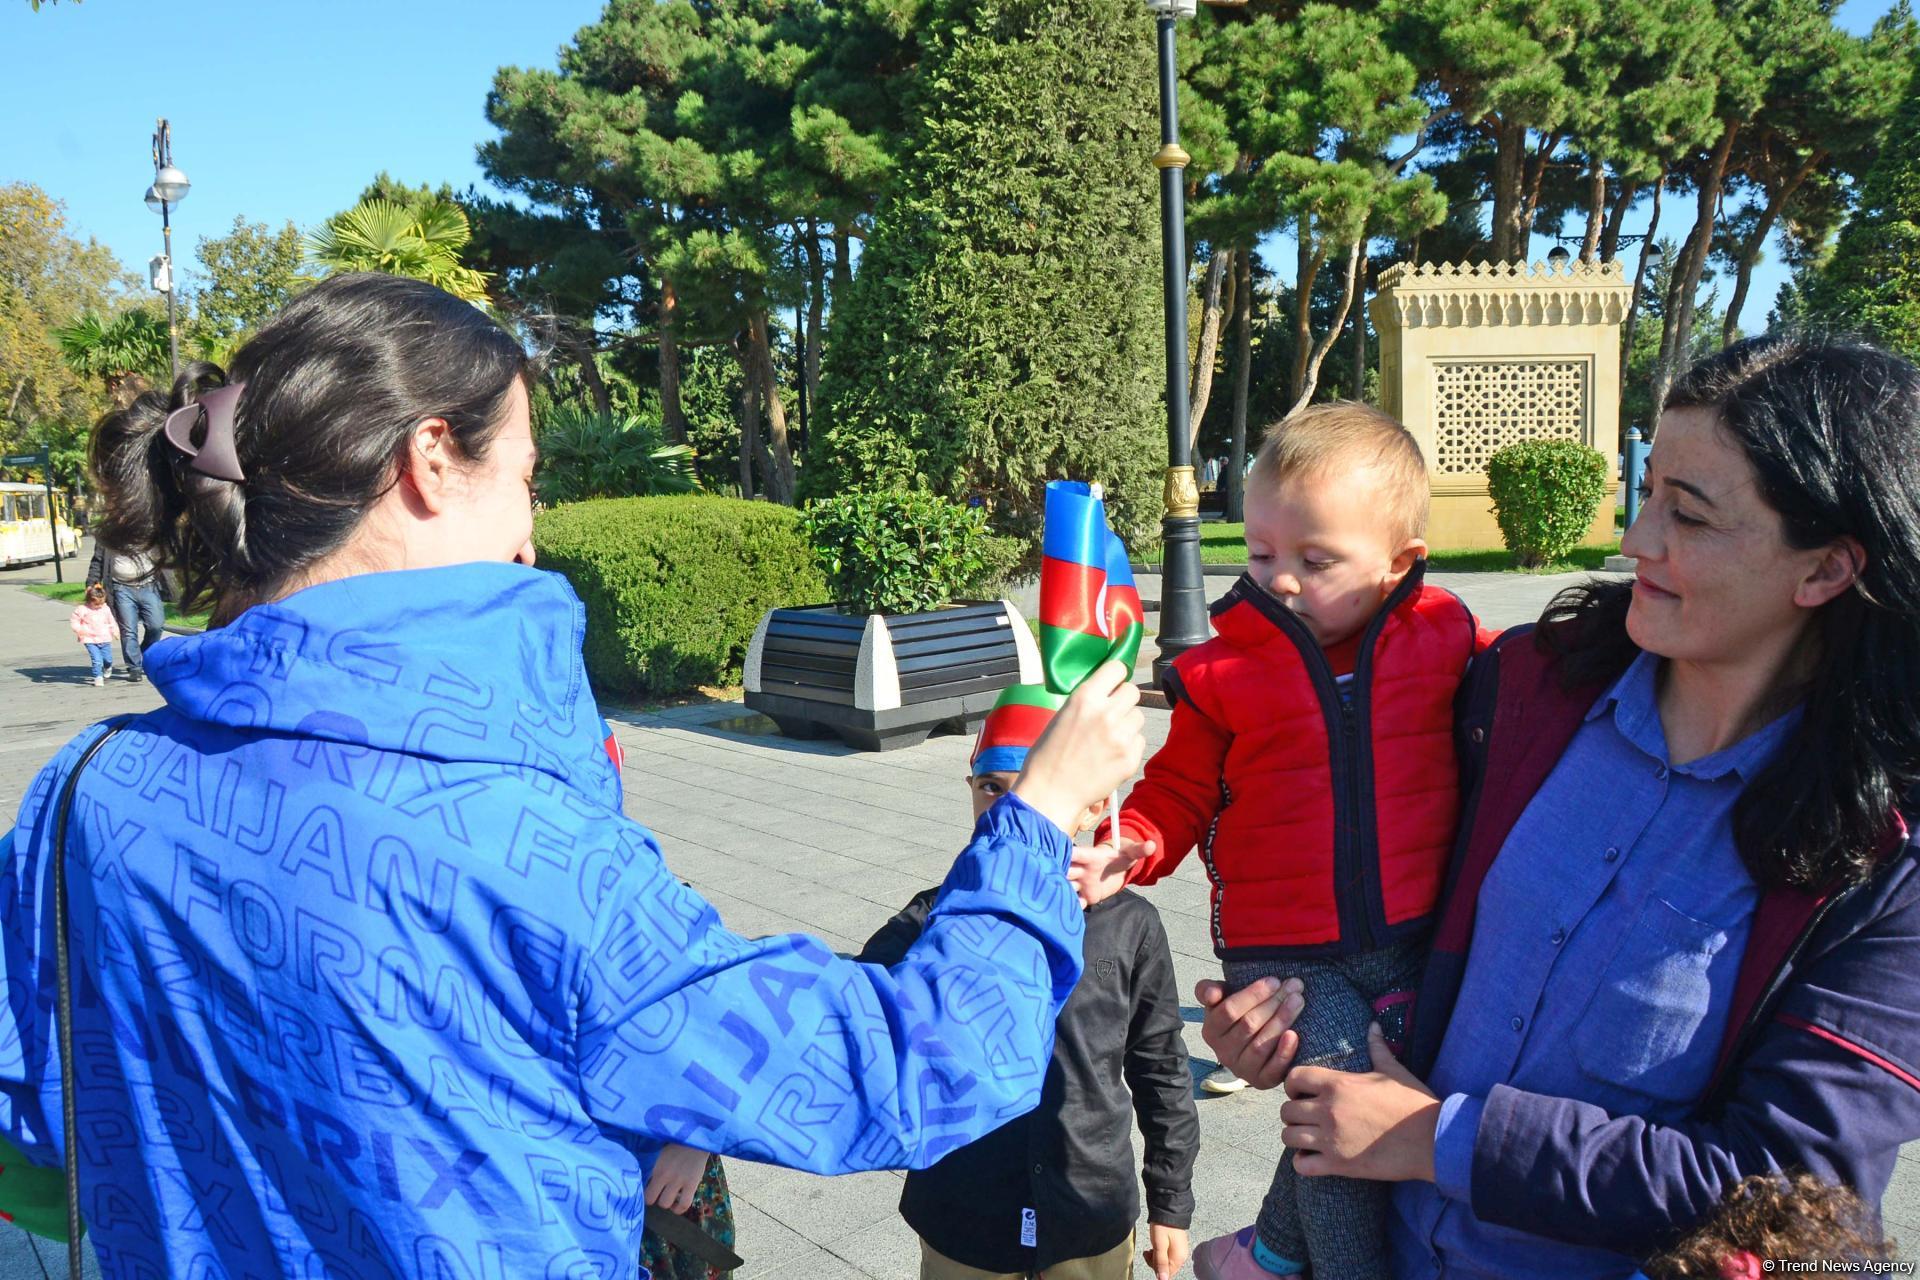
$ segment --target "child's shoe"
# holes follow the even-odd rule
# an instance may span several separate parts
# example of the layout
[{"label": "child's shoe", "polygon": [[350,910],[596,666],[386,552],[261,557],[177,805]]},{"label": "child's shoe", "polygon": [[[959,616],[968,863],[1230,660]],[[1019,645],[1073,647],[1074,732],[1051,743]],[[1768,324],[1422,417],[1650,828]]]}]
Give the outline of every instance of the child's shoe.
[{"label": "child's shoe", "polygon": [[1246,1087],[1247,1082],[1238,1076],[1229,1068],[1221,1066],[1206,1075],[1201,1082],[1201,1086],[1205,1091],[1215,1094],[1230,1094],[1238,1092]]},{"label": "child's shoe", "polygon": [[104,683],[104,677],[96,675],[90,678],[90,682],[93,687],[102,687]]},{"label": "child's shoe", "polygon": [[102,680],[111,679],[114,671],[114,666],[110,661],[103,666]]},{"label": "child's shoe", "polygon": [[[1255,1260],[1253,1252],[1257,1239],[1257,1226],[1249,1226],[1236,1233],[1212,1238],[1195,1247],[1192,1254],[1194,1272],[1198,1280],[1275,1280],[1278,1274],[1263,1267]],[[1290,1280],[1299,1277],[1297,1271]]]}]

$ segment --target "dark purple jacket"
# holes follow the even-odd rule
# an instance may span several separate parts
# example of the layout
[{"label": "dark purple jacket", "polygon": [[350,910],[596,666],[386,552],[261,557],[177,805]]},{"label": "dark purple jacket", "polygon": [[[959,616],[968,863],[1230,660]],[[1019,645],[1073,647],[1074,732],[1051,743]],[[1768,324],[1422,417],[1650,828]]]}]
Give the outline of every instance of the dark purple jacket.
[{"label": "dark purple jacket", "polygon": [[[1686,1122],[1665,1126],[1584,1103],[1495,1085],[1486,1102],[1475,1146],[1471,1187],[1473,1212],[1481,1220],[1564,1241],[1643,1257],[1688,1228],[1748,1174],[1798,1167],[1847,1184],[1876,1205],[1887,1187],[1901,1144],[1920,1137],[1920,840],[1902,840],[1868,883],[1823,896],[1791,891],[1763,892],[1735,988],[1733,1009],[1714,1078]],[[1408,1064],[1422,1078],[1431,1072],[1466,969],[1480,886],[1514,825],[1559,759],[1607,681],[1567,691],[1526,626],[1509,631],[1475,662],[1458,704],[1463,803],[1461,826],[1410,1037]]]}]

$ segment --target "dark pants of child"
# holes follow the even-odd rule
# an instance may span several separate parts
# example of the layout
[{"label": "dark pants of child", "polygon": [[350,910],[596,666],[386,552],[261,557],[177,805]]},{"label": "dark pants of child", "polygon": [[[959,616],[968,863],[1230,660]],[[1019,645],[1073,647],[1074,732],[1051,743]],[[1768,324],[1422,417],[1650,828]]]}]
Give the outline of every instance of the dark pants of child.
[{"label": "dark pants of child", "polygon": [[[1293,1152],[1289,1149],[1278,1166],[1257,1220],[1259,1238],[1274,1255],[1309,1266],[1311,1274],[1324,1280],[1388,1280],[1391,1270],[1385,1244],[1389,1183],[1329,1176],[1301,1177],[1295,1173]],[[1376,1017],[1375,1002],[1390,994],[1414,989],[1425,957],[1425,945],[1403,943],[1349,957],[1305,960],[1225,960],[1225,980],[1236,991],[1264,977],[1299,978],[1304,984],[1304,1008],[1293,1026],[1302,1039],[1295,1063],[1363,1073],[1372,1069],[1367,1030]]]}]

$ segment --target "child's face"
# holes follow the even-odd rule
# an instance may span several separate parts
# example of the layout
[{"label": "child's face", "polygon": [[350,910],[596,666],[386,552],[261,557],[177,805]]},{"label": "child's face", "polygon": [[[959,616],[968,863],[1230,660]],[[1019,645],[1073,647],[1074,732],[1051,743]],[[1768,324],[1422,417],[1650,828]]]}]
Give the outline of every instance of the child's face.
[{"label": "child's face", "polygon": [[1276,487],[1249,488],[1245,501],[1245,533],[1251,577],[1302,620],[1322,648],[1336,645],[1360,632],[1426,548],[1422,539],[1397,540],[1385,524],[1389,504],[1382,493],[1384,476],[1376,466],[1336,466],[1313,474],[1288,476]]},{"label": "child's face", "polygon": [[1001,797],[1011,790],[1019,775],[1009,772],[996,772],[969,775],[968,781],[973,807],[973,815],[976,820],[982,815]]},{"label": "child's face", "polygon": [[[976,821],[1001,797],[1011,791],[1019,775],[1012,772],[994,772],[970,775],[967,779],[973,803],[973,815]],[[1106,804],[1104,800],[1081,811],[1073,830],[1068,833],[1070,837],[1094,826],[1105,812]]]}]

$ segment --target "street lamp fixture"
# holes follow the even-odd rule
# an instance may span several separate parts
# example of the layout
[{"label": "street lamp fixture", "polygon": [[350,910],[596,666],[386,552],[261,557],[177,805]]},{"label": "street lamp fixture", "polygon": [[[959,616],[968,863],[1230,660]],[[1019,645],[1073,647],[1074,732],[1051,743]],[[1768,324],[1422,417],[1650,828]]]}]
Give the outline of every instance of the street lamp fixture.
[{"label": "street lamp fixture", "polygon": [[[1153,679],[1164,688],[1166,671],[1180,654],[1208,640],[1209,629],[1199,548],[1199,493],[1193,465],[1189,420],[1186,301],[1188,264],[1184,230],[1184,171],[1191,158],[1179,145],[1177,94],[1176,22],[1196,14],[1198,0],[1143,0],[1157,19],[1162,144],[1153,161],[1160,171],[1165,329],[1168,464],[1165,472],[1160,622]],[[1206,0],[1211,5],[1238,6],[1247,0]]]},{"label": "street lamp fixture", "polygon": [[1547,262],[1553,270],[1558,271],[1564,268],[1571,259],[1571,254],[1565,246],[1556,245],[1547,256]]},{"label": "street lamp fixture", "polygon": [[164,203],[177,204],[183,200],[190,190],[190,183],[185,173],[169,163],[159,169],[152,185],[155,193]]},{"label": "street lamp fixture", "polygon": [[167,300],[170,361],[170,373],[177,378],[179,368],[175,296],[171,267],[171,232],[170,209],[189,193],[190,183],[185,173],[173,165],[171,154],[171,137],[169,122],[163,118],[158,121],[152,141],[152,158],[156,174],[145,195],[146,206],[163,218],[163,254],[151,264],[153,287],[165,293]]}]

